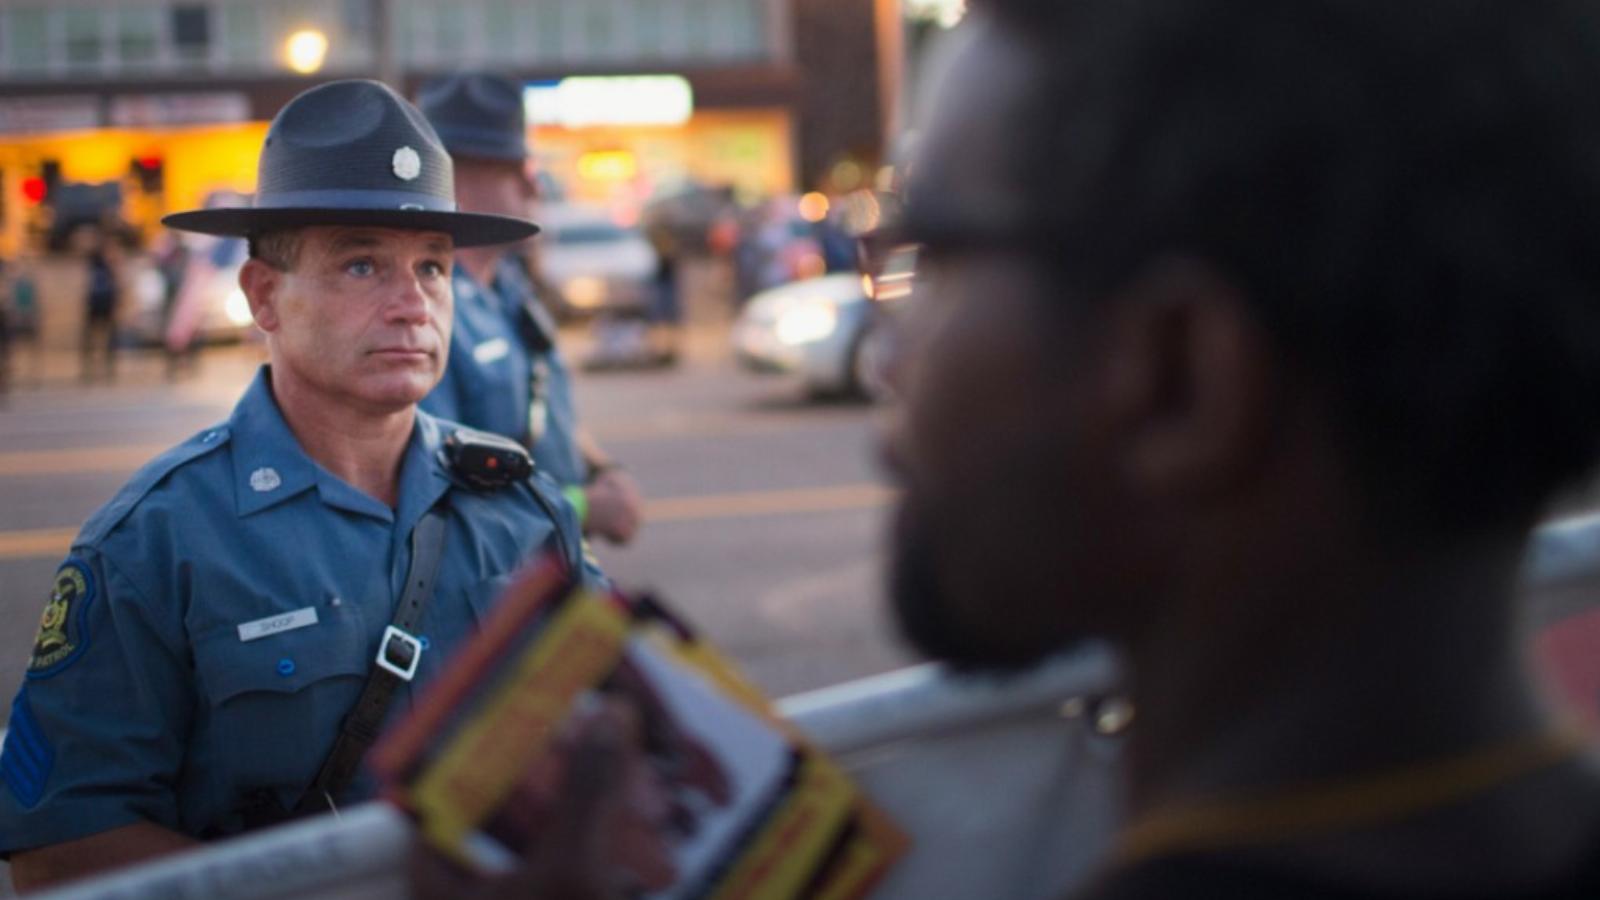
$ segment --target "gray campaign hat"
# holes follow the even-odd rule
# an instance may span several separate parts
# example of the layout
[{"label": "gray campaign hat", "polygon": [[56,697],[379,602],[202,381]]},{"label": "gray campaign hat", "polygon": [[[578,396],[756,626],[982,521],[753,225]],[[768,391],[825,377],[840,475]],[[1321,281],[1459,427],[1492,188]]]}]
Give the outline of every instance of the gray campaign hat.
[{"label": "gray campaign hat", "polygon": [[537,225],[515,217],[457,211],[450,158],[434,131],[418,110],[383,84],[365,79],[329,82],[298,95],[279,112],[269,128],[259,162],[258,191],[251,207],[206,209],[170,214],[162,222],[172,228],[224,236],[247,236],[281,229],[317,225],[364,225],[446,232],[459,248],[513,242],[537,233]]},{"label": "gray campaign hat", "polygon": [[418,106],[435,129],[446,149],[454,156],[522,162],[527,156],[526,123],[521,86],[509,79],[492,73],[469,72],[442,76],[425,83],[419,92]]}]

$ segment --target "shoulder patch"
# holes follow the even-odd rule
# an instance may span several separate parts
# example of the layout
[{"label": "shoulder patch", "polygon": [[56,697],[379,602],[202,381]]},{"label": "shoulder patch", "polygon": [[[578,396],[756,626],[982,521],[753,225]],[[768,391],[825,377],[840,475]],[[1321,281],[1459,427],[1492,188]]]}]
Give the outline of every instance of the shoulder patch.
[{"label": "shoulder patch", "polygon": [[64,669],[79,657],[88,644],[87,611],[97,592],[93,576],[86,563],[70,557],[57,571],[49,598],[46,603],[27,669],[27,678],[47,677]]},{"label": "shoulder patch", "polygon": [[228,444],[231,431],[224,425],[218,425],[201,432],[156,457],[136,472],[111,500],[90,517],[76,540],[74,545],[92,545],[98,543],[122,521],[156,485],[174,471],[187,463],[211,453]]}]

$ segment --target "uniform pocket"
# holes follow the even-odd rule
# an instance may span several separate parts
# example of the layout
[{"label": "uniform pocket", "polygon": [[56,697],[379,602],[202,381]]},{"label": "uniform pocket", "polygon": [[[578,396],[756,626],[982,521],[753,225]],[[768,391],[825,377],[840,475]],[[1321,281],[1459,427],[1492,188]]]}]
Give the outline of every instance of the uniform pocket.
[{"label": "uniform pocket", "polygon": [[[214,792],[223,811],[234,810],[252,790],[274,791],[285,808],[293,805],[323,762],[344,718],[351,711],[372,666],[376,646],[369,646],[366,623],[351,603],[339,610],[322,607],[318,623],[242,642],[236,627],[219,628],[193,640],[199,703],[190,751],[191,765],[202,771],[195,789]],[[200,824],[236,829],[240,822],[225,818]]]},{"label": "uniform pocket", "polygon": [[194,647],[196,669],[202,693],[214,708],[242,695],[258,692],[278,694],[296,693],[315,683],[341,677],[364,678],[371,667],[365,624],[355,609],[346,608],[333,615],[323,615],[317,623],[248,641],[241,641],[236,629],[223,630],[196,641]]},{"label": "uniform pocket", "polygon": [[470,610],[479,626],[488,618],[503,592],[518,573],[512,572],[491,577],[468,587],[463,592],[466,605]]},{"label": "uniform pocket", "polygon": [[429,640],[429,649],[425,652],[419,676],[426,680],[479,631],[499,595],[512,576],[508,574],[482,580],[457,589],[440,591],[425,613],[421,635]]}]

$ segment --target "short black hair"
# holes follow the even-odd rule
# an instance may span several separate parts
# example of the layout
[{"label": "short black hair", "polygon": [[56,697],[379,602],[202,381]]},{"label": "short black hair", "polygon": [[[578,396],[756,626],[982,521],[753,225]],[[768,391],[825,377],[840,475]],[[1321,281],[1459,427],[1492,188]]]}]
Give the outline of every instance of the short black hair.
[{"label": "short black hair", "polygon": [[1537,514],[1554,492],[1587,474],[1600,450],[1600,102],[1600,12],[1573,0],[976,0],[1038,72],[1019,105],[1009,177],[1067,284],[1104,296],[1160,254],[1200,255],[1237,283],[1289,365],[1328,398],[1352,456],[1380,498],[1433,523],[1468,529],[1502,528]]}]

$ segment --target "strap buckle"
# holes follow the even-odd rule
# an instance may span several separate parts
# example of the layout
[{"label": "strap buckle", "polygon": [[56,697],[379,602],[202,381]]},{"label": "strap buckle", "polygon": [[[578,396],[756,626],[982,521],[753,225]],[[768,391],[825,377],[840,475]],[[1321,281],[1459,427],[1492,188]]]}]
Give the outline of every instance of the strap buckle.
[{"label": "strap buckle", "polygon": [[424,648],[420,639],[393,625],[386,627],[375,661],[377,665],[407,682],[413,680]]}]

